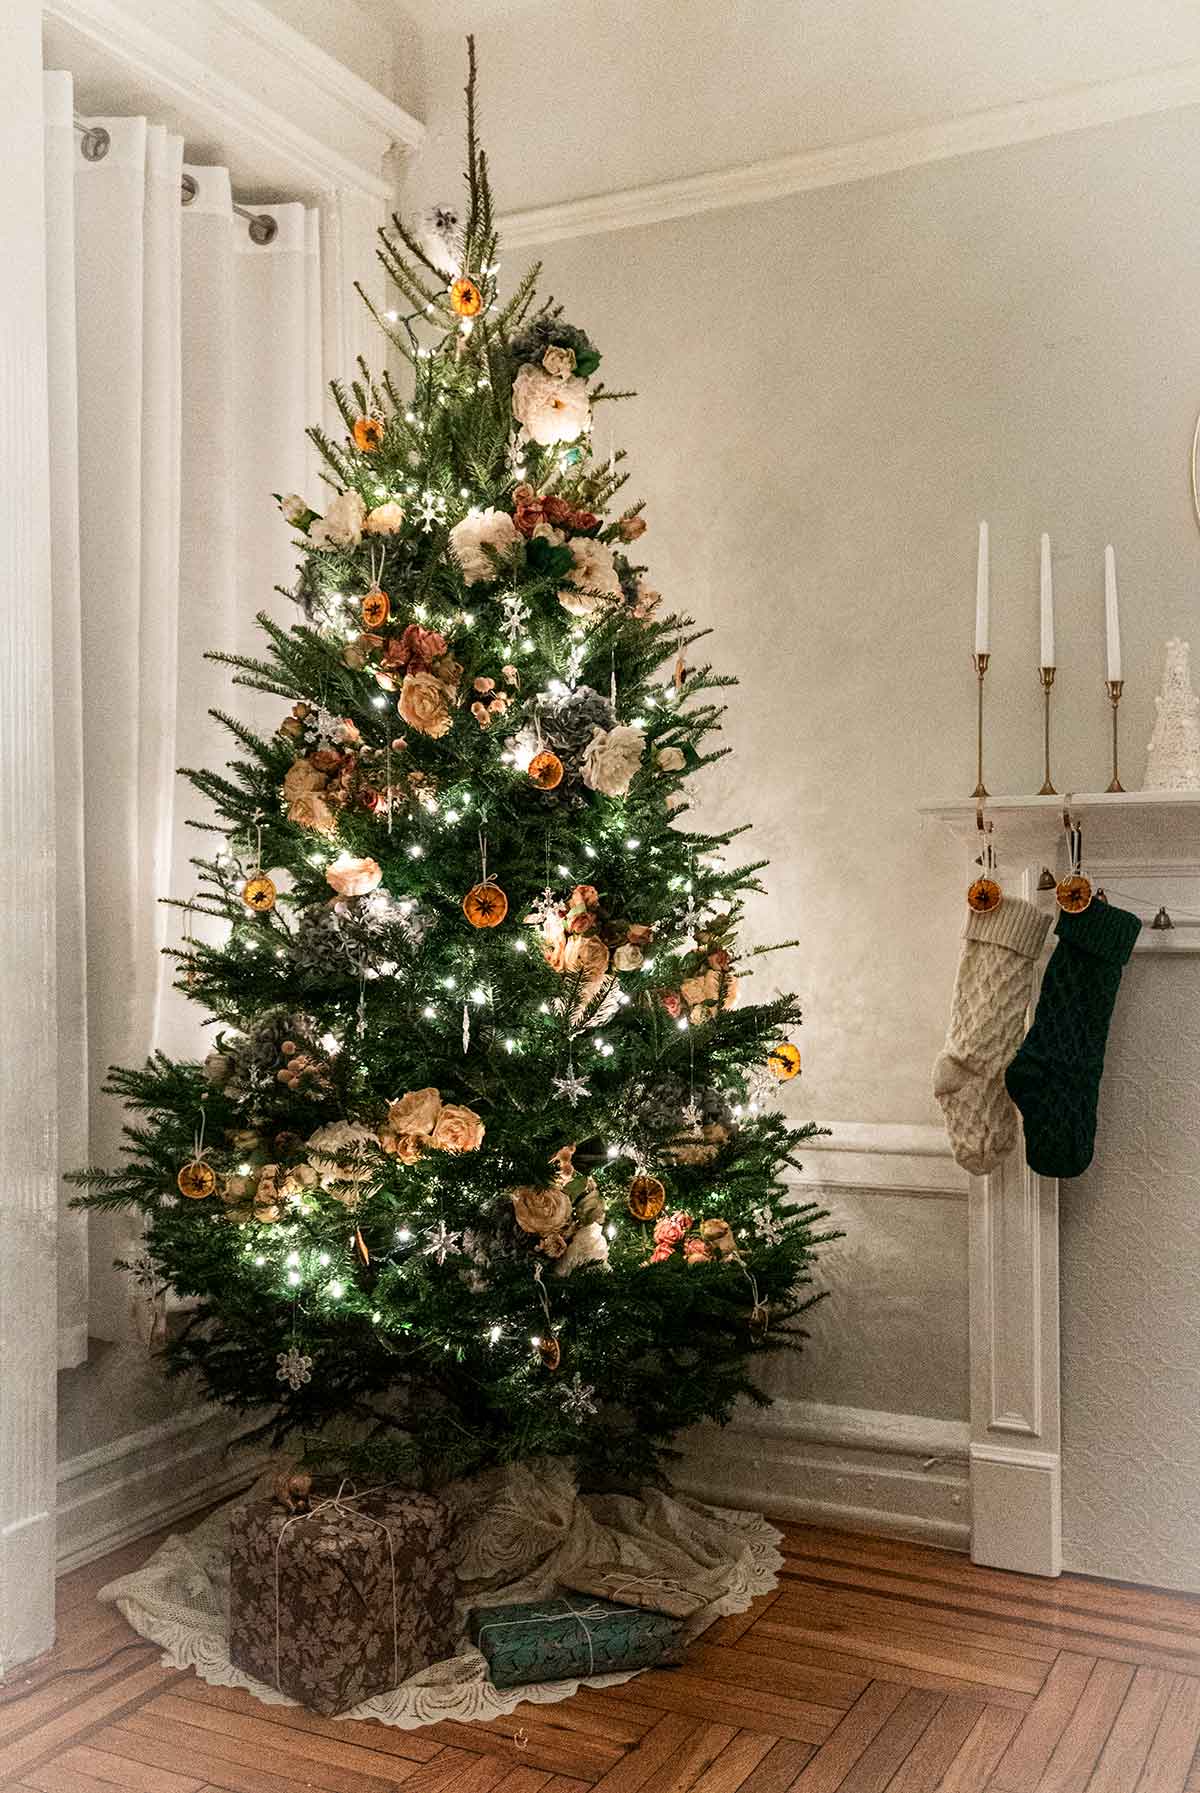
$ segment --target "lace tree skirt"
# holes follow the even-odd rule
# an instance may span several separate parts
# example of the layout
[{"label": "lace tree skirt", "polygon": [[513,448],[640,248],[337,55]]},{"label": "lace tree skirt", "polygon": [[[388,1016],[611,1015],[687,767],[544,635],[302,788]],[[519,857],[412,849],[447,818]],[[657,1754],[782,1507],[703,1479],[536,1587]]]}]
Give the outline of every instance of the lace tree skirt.
[{"label": "lace tree skirt", "polygon": [[[781,1562],[779,1533],[759,1515],[720,1509],[650,1490],[642,1497],[580,1495],[567,1465],[548,1462],[510,1467],[441,1491],[458,1519],[457,1571],[464,1639],[458,1654],[415,1675],[397,1688],[367,1700],[346,1715],[411,1729],[445,1719],[485,1720],[508,1714],[523,1701],[549,1703],[567,1699],[581,1686],[607,1687],[634,1678],[628,1673],[502,1689],[491,1686],[483,1656],[465,1641],[466,1612],[474,1605],[538,1599],[550,1595],[566,1573],[585,1565],[618,1561],[637,1574],[681,1578],[708,1595],[708,1604],[687,1623],[685,1636],[694,1637],[721,1616],[743,1611],[754,1597],[775,1587]],[[98,1597],[115,1603],[137,1633],[163,1646],[165,1665],[194,1669],[208,1683],[246,1688],[266,1703],[293,1704],[276,1689],[234,1668],[228,1657],[228,1514],[233,1502],[210,1515],[193,1532],[171,1536],[142,1568],[105,1586]],[[269,1491],[272,1477],[266,1476],[253,1493]]]}]

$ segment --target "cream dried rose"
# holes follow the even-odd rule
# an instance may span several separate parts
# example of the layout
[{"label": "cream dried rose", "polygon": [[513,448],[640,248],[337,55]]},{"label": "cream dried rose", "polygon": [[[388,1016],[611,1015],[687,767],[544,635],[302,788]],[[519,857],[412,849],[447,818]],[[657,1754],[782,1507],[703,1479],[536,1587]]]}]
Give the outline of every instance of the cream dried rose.
[{"label": "cream dried rose", "polygon": [[295,493],[289,493],[279,499],[279,508],[286,521],[291,524],[299,524],[305,518],[312,515],[311,508],[303,497]]},{"label": "cream dried rose", "polygon": [[452,710],[446,686],[430,672],[419,671],[406,673],[397,706],[400,715],[407,724],[418,732],[439,739],[448,732],[452,723]]},{"label": "cream dried rose", "polygon": [[453,1104],[447,1104],[442,1107],[433,1130],[430,1143],[435,1149],[455,1153],[467,1152],[477,1150],[484,1136],[484,1125],[479,1115],[466,1107]]},{"label": "cream dried rose", "polygon": [[378,887],[382,880],[382,871],[377,862],[370,858],[357,858],[344,851],[326,868],[326,881],[337,894],[344,897],[353,897],[365,895]]},{"label": "cream dried rose", "polygon": [[530,1234],[542,1236],[561,1232],[572,1220],[572,1203],[561,1187],[539,1188],[524,1186],[510,1192],[515,1220],[521,1229]]},{"label": "cream dried rose", "polygon": [[363,525],[365,533],[377,535],[394,534],[401,528],[404,520],[404,511],[400,504],[394,500],[388,500],[368,512]]},{"label": "cream dried rose", "polygon": [[309,539],[316,547],[349,547],[359,545],[366,516],[366,505],[360,493],[354,489],[340,493],[331,503],[324,516],[316,519],[309,527]]},{"label": "cream dried rose", "polygon": [[615,969],[622,972],[640,969],[644,961],[644,955],[641,949],[634,945],[627,943],[618,947],[614,952],[612,962]]},{"label": "cream dried rose", "polygon": [[565,379],[574,374],[576,366],[576,357],[573,348],[550,345],[542,356],[542,366],[547,373],[557,379]]},{"label": "cream dried rose", "polygon": [[535,364],[525,363],[519,369],[513,386],[512,411],[529,437],[541,446],[574,441],[591,426],[591,410],[585,381],[575,376],[559,379]]},{"label": "cream dried rose", "polygon": [[387,1123],[388,1129],[398,1135],[407,1134],[425,1138],[433,1134],[442,1105],[439,1091],[434,1086],[409,1092],[389,1104]]},{"label": "cream dried rose", "polygon": [[606,545],[590,537],[574,537],[567,544],[572,554],[573,566],[566,583],[558,594],[560,604],[572,615],[585,616],[594,612],[607,596],[620,600],[621,588],[611,551]]},{"label": "cream dried rose", "polygon": [[643,759],[645,740],[642,730],[631,725],[618,725],[610,730],[595,728],[591,741],[584,750],[582,778],[588,788],[609,796],[624,796]]},{"label": "cream dried rose", "polygon": [[335,827],[335,816],[333,810],[321,794],[315,792],[297,797],[288,807],[288,820],[297,825],[321,832],[329,832]]},{"label": "cream dried rose", "polygon": [[451,550],[468,584],[493,581],[500,576],[497,566],[484,550],[490,548],[503,556],[523,539],[510,513],[493,508],[470,511],[450,532],[449,539]]},{"label": "cream dried rose", "polygon": [[674,772],[682,770],[686,763],[685,755],[680,748],[673,746],[669,746],[659,749],[655,757],[658,767],[665,772]]},{"label": "cream dried rose", "polygon": [[555,1266],[555,1275],[562,1277],[568,1276],[576,1269],[586,1264],[607,1265],[609,1256],[608,1242],[600,1222],[592,1222],[578,1227],[565,1252],[558,1260]]}]

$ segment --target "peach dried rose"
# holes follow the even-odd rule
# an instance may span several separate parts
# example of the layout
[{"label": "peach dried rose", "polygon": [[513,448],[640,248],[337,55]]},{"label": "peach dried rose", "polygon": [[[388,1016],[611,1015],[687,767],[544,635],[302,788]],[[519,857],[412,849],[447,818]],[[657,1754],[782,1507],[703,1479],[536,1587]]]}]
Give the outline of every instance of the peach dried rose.
[{"label": "peach dried rose", "polygon": [[572,1203],[561,1187],[537,1188],[530,1186],[523,1186],[511,1192],[515,1221],[524,1232],[541,1236],[561,1232],[572,1220]]},{"label": "peach dried rose", "polygon": [[466,1107],[453,1104],[447,1104],[442,1106],[431,1136],[431,1145],[438,1150],[457,1153],[477,1150],[484,1136],[484,1125],[479,1115]]},{"label": "peach dried rose", "polygon": [[552,1259],[559,1259],[566,1253],[568,1241],[560,1231],[555,1231],[544,1234],[539,1239],[537,1249]]},{"label": "peach dried rose", "polygon": [[433,1134],[442,1106],[439,1092],[434,1086],[409,1092],[389,1104],[387,1123],[389,1129],[396,1133],[427,1137]]},{"label": "peach dried rose", "polygon": [[690,1265],[704,1262],[713,1261],[713,1252],[709,1245],[701,1239],[692,1238],[685,1241],[683,1247],[683,1254],[686,1262]]},{"label": "peach dried rose", "polygon": [[422,1154],[423,1141],[412,1134],[395,1132],[386,1126],[379,1130],[379,1138],[382,1149],[397,1158],[399,1162],[410,1165],[418,1161]]},{"label": "peach dried rose", "polygon": [[311,759],[302,758],[295,761],[286,774],[283,783],[283,794],[289,802],[300,796],[321,791],[325,785],[325,774]]},{"label": "peach dried rose", "polygon": [[701,1221],[699,1230],[701,1238],[715,1251],[723,1257],[734,1255],[736,1251],[736,1241],[729,1223],[719,1216]]},{"label": "peach dried rose", "polygon": [[326,881],[337,894],[344,897],[354,897],[368,894],[379,886],[382,880],[382,872],[377,862],[370,858],[357,858],[343,851],[326,869]]},{"label": "peach dried rose", "polygon": [[288,810],[288,820],[299,826],[322,832],[330,832],[335,825],[335,814],[323,796],[315,792],[297,797],[290,804]]},{"label": "peach dried rose", "polygon": [[647,525],[644,517],[640,513],[635,515],[621,518],[618,523],[618,530],[621,540],[626,543],[631,543],[641,537],[646,531]]}]

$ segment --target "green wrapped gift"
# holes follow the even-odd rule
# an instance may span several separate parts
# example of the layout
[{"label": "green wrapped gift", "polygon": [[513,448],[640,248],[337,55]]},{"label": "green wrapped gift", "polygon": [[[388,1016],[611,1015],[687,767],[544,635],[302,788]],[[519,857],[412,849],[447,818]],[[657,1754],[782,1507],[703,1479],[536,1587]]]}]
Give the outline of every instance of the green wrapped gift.
[{"label": "green wrapped gift", "polygon": [[537,1601],[472,1609],[468,1619],[469,1637],[487,1660],[491,1681],[498,1688],[629,1671],[678,1662],[679,1621],[661,1613],[618,1605],[605,1599],[569,1594]]}]

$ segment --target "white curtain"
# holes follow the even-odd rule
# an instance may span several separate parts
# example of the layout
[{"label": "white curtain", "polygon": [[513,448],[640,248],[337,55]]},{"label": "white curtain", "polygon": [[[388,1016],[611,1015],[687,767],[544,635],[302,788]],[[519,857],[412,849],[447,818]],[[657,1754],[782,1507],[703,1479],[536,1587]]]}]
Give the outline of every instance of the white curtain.
[{"label": "white curtain", "polygon": [[[271,490],[304,489],[310,471],[303,427],[320,416],[319,264],[315,214],[296,204],[266,207],[279,226],[272,244],[256,245],[232,205],[228,173],[218,168],[190,168],[197,196],[183,205],[183,141],[142,118],[86,119],[110,133],[108,154],[91,162],[79,152],[69,75],[48,74],[47,83],[47,230],[52,332],[50,364],[55,541],[53,571],[57,695],[55,719],[59,865],[58,910],[63,1166],[118,1163],[123,1112],[101,1089],[107,1065],[139,1063],[155,1048],[193,1055],[203,1050],[200,1012],[170,990],[172,968],[161,952],[183,938],[182,918],[159,899],[192,894],[196,882],[187,860],[212,844],[184,823],[202,807],[189,787],[176,784],[175,767],[223,763],[230,745],[205,714],[212,702],[232,708],[227,678],[202,658],[208,648],[252,649],[254,611],[288,608],[271,590],[291,572],[289,534],[272,503]],[[129,1219],[91,1217],[90,1279],[81,1217],[64,1213],[60,1233],[60,1341],[64,1363],[81,1362],[88,1333],[113,1339],[128,1335],[132,1292],[110,1263],[135,1243]]]}]

